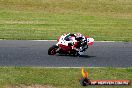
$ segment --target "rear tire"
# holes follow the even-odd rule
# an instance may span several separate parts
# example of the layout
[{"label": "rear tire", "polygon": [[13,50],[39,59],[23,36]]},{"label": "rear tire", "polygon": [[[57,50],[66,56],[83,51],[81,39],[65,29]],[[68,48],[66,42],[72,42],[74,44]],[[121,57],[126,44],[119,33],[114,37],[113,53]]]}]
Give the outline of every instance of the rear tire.
[{"label": "rear tire", "polygon": [[58,46],[54,45],[48,49],[48,55],[55,55],[56,53],[57,48],[58,50]]}]

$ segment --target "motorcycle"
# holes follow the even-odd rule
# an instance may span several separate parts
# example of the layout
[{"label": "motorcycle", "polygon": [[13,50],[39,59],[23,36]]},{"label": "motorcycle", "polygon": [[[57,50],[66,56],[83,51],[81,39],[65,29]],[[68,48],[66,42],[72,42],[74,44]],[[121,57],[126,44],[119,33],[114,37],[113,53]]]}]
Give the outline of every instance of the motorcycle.
[{"label": "motorcycle", "polygon": [[[65,35],[61,35],[57,40],[57,44],[52,46],[48,49],[48,55],[55,55],[56,53],[68,55],[66,54],[71,55],[77,56],[80,55],[78,51],[72,48],[72,47],[74,43],[73,41],[66,41],[66,36]],[[94,39],[87,36],[84,37],[86,38],[82,39],[84,40],[79,43],[79,47],[82,47],[83,48],[82,51],[83,52],[87,50],[90,45],[91,47],[92,43],[93,45]]]}]

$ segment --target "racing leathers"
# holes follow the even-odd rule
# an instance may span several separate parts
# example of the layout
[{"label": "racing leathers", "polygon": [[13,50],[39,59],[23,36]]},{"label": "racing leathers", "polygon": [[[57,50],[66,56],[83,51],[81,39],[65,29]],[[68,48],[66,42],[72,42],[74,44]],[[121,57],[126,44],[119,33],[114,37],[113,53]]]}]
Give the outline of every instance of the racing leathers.
[{"label": "racing leathers", "polygon": [[65,35],[67,36],[63,39],[67,41],[72,41],[67,45],[70,45],[72,48],[73,49],[77,51],[79,55],[82,55],[84,50],[85,49],[89,47],[83,45],[83,44],[88,45],[84,43],[87,43],[85,36],[83,36],[83,35],[79,33],[73,34],[70,33]]}]

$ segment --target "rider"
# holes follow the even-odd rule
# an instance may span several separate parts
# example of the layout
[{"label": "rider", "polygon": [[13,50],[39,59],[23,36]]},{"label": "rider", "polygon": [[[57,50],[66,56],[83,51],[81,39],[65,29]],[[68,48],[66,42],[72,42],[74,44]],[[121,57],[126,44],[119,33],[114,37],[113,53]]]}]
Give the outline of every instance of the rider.
[{"label": "rider", "polygon": [[65,40],[67,41],[71,41],[72,42],[68,44],[71,45],[72,49],[75,49],[77,51],[79,51],[77,52],[81,55],[83,52],[82,42],[86,41],[85,40],[85,36],[84,36],[80,33],[73,34],[69,33],[70,34],[66,34]]}]

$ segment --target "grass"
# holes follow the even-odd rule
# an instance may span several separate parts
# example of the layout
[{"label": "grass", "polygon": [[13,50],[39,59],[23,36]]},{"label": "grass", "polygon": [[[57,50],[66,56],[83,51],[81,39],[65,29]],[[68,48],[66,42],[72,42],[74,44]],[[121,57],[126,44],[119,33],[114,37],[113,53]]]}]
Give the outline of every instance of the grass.
[{"label": "grass", "polygon": [[132,41],[132,1],[130,0],[0,0],[0,39],[17,40],[35,40],[40,39],[38,40],[45,39],[57,39],[57,37],[64,33],[73,32],[73,33],[78,32],[80,32],[84,34],[84,35],[88,35],[92,37],[96,40],[104,40],[125,41]]},{"label": "grass", "polygon": [[[132,41],[132,0],[0,0],[0,39],[15,40],[20,40],[53,39],[57,39],[57,37],[64,33],[71,32],[80,32],[84,34],[84,35],[88,35],[92,37],[96,40],[101,40],[128,41]],[[18,85],[18,86],[22,84],[25,85],[39,84],[42,85],[50,85],[54,86],[58,88],[82,88],[77,80],[81,77],[80,69],[53,69],[39,68],[17,67],[0,67],[0,88],[7,86],[14,85],[12,86]],[[132,68],[124,68],[126,69],[118,68],[88,68],[89,74],[90,79],[127,79],[132,80]],[[85,88],[120,88],[120,86],[90,86]],[[131,88],[132,86],[121,86],[123,88]]]},{"label": "grass", "polygon": [[[79,80],[81,77],[81,69],[75,68],[41,68],[17,67],[0,67],[0,87],[3,88],[6,86],[12,86],[29,85],[33,85],[37,84],[40,85],[49,85],[58,88],[82,88],[80,84],[79,85]],[[124,68],[126,69],[120,68],[114,68],[109,67],[105,68],[89,68],[85,69],[89,72],[89,78],[93,80],[100,79],[125,79],[132,80],[132,68]],[[131,88],[132,86],[132,85],[130,86],[90,86],[85,88],[88,88],[122,88]]]}]

